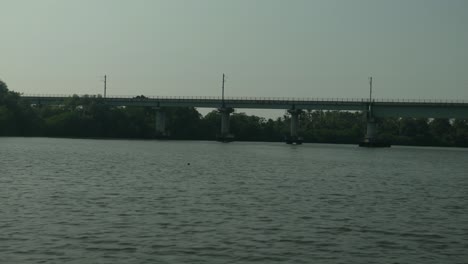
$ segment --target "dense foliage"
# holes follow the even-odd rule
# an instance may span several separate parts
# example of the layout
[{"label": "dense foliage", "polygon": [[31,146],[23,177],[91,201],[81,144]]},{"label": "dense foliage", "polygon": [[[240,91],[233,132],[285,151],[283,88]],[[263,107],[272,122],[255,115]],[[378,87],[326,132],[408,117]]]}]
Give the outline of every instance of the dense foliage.
[{"label": "dense foliage", "polygon": [[[37,136],[60,137],[109,138],[153,138],[155,129],[155,117],[154,110],[149,107],[113,107],[106,105],[100,97],[84,96],[85,97],[72,96],[61,106],[32,106],[23,100],[19,94],[8,90],[7,85],[0,80],[0,136]],[[389,141],[393,144],[414,145],[452,146],[468,147],[468,120],[396,118],[379,119],[379,138]],[[327,111],[308,111],[300,116],[300,133],[307,142],[338,143],[358,143],[365,133],[365,122],[362,113]],[[219,131],[220,123],[220,116],[215,110],[203,117],[195,108],[167,108],[167,129],[172,139],[214,140]],[[289,131],[289,118],[287,114],[275,120],[252,116],[241,113],[233,113],[231,119],[231,131],[239,141],[282,141]]]}]

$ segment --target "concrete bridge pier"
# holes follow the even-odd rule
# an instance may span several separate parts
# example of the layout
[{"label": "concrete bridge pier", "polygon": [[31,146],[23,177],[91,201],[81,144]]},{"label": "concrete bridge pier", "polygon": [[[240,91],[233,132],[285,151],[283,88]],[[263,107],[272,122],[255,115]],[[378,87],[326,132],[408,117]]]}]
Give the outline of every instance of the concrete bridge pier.
[{"label": "concrete bridge pier", "polygon": [[371,118],[367,120],[366,129],[365,141],[370,142],[374,142],[376,141],[377,131],[377,125],[374,119],[372,118]]},{"label": "concrete bridge pier", "polygon": [[366,134],[363,141],[359,143],[360,148],[361,147],[391,147],[390,143],[381,141],[382,140],[378,140],[377,135],[377,124],[372,112],[372,106],[370,105],[367,112],[366,113]]},{"label": "concrete bridge pier", "polygon": [[234,136],[230,132],[230,114],[235,111],[234,110],[233,108],[229,108],[223,107],[218,109],[221,115],[221,127],[220,134],[217,135],[217,140],[223,142],[230,142],[234,140]]},{"label": "concrete bridge pier", "polygon": [[302,112],[302,110],[300,109],[291,109],[287,111],[291,114],[290,125],[290,136],[286,138],[286,143],[289,144],[302,144],[303,140],[303,138],[298,135],[299,121],[299,116]]},{"label": "concrete bridge pier", "polygon": [[155,126],[155,134],[156,138],[164,138],[168,137],[168,134],[166,130],[166,114],[160,107],[156,107],[155,110],[156,121]]}]

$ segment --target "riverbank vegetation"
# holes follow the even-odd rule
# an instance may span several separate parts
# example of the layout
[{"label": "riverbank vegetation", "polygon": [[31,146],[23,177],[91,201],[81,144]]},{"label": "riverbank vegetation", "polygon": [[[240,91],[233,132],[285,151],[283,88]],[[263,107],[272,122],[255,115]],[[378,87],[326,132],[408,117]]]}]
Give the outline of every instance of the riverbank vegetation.
[{"label": "riverbank vegetation", "polygon": [[[101,97],[91,96],[80,97],[76,96],[71,97],[59,106],[33,106],[24,101],[18,93],[9,90],[6,84],[0,80],[0,136],[51,137],[108,138],[134,138],[149,139],[154,137],[155,131],[155,117],[154,110],[150,107],[114,107],[105,105]],[[379,137],[396,145],[442,146],[468,147],[468,120],[454,119],[395,118],[378,119],[379,129]],[[300,117],[300,133],[304,138],[305,142],[326,143],[339,143],[356,144],[362,139],[365,132],[365,121],[361,113],[330,111],[306,111]],[[166,108],[167,129],[172,139],[187,140],[215,140],[220,126],[220,116],[215,110],[203,116],[194,108]],[[288,134],[290,118],[287,114],[276,119],[268,119],[243,113],[233,113],[231,117],[231,131],[239,141],[282,141],[284,136]]]}]

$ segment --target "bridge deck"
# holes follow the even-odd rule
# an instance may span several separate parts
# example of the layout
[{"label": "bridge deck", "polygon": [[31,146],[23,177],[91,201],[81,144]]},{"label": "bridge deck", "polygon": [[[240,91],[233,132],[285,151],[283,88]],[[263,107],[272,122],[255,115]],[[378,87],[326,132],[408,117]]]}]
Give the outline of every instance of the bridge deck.
[{"label": "bridge deck", "polygon": [[[446,101],[442,100],[389,100],[377,99],[372,101],[374,116],[379,117],[415,117],[438,118],[468,118],[468,102],[457,100]],[[368,99],[342,99],[338,98],[328,99],[315,98],[311,99],[305,98],[260,98],[238,97],[230,97],[225,99],[225,107],[253,109],[287,109],[322,110],[355,111],[366,111],[369,103]],[[103,98],[96,96],[89,96],[89,97],[112,106],[137,106],[160,107],[186,107],[209,108],[219,108],[222,104],[222,99],[218,97],[114,97]],[[62,105],[66,100],[70,100],[72,96],[58,96],[44,95],[40,96],[32,95],[26,95],[21,97],[32,104],[53,105]]]}]

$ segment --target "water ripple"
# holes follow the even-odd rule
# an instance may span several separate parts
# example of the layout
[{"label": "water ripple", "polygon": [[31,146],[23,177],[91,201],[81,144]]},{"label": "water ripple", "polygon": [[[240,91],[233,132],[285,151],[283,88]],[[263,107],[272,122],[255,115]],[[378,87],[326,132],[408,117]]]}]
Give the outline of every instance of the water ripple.
[{"label": "water ripple", "polygon": [[466,193],[468,150],[404,148],[370,151],[351,146],[305,144],[299,148],[291,148],[282,144],[252,143],[179,142],[0,138],[0,263],[290,263],[464,263],[468,257],[468,197]]}]

